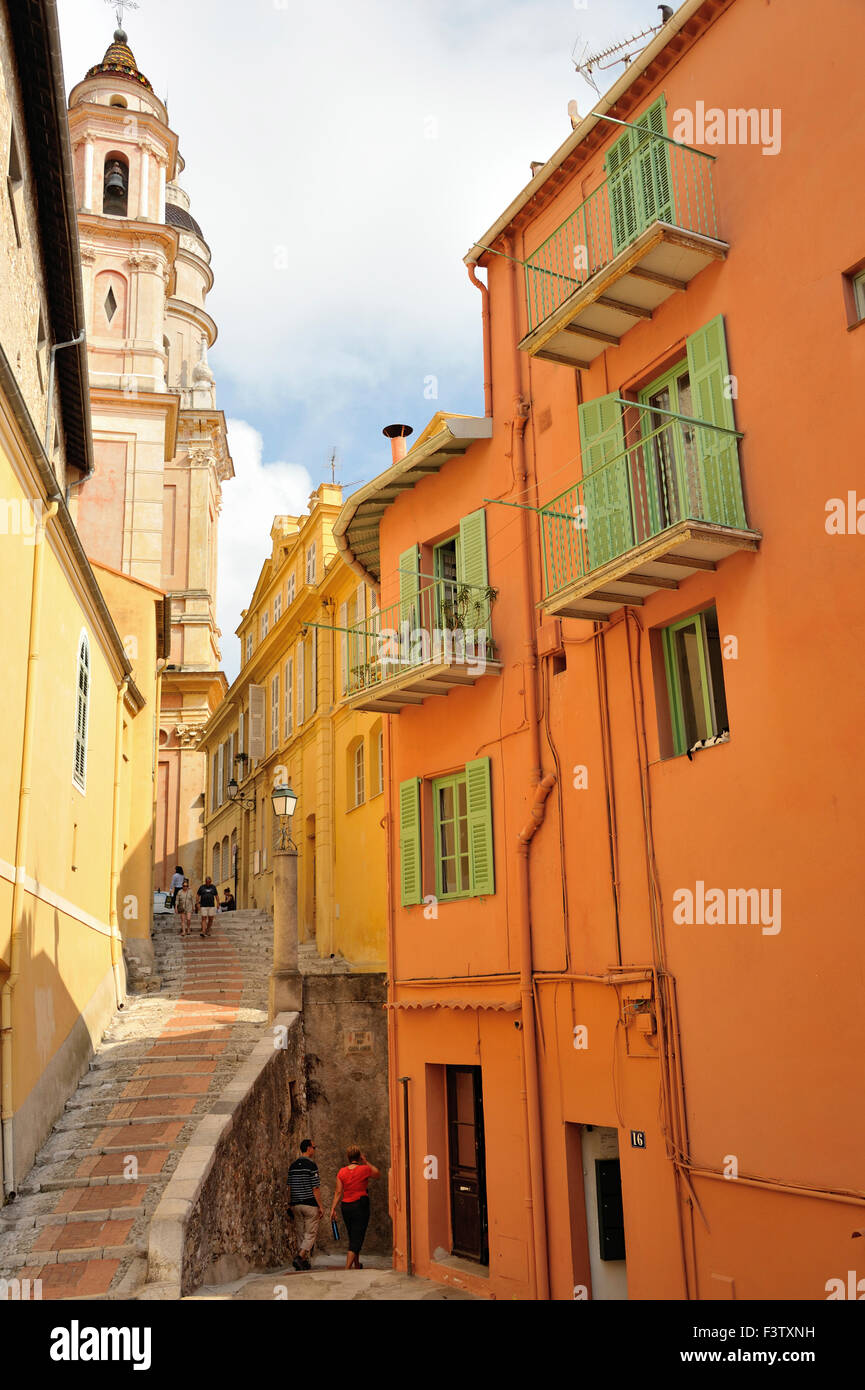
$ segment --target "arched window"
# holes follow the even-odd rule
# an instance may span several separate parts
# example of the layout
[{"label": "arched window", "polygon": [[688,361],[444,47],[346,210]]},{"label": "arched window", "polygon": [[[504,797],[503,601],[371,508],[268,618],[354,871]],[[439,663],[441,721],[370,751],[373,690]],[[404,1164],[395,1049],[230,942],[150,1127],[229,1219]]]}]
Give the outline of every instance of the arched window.
[{"label": "arched window", "polygon": [[230,876],[230,860],[229,837],[225,836],[222,842],[222,871],[221,878],[226,881]]},{"label": "arched window", "polygon": [[212,851],[212,864],[211,877],[214,883],[218,883],[220,878],[221,846],[218,840],[214,845]]},{"label": "arched window", "polygon": [[106,155],[104,166],[103,191],[103,215],[127,216],[129,184],[129,164],[127,158],[118,152],[112,152]]},{"label": "arched window", "polygon": [[79,641],[77,657],[76,702],[76,715],[73,780],[82,792],[86,790],[87,749],[89,714],[90,682],[90,653],[89,640],[86,632],[82,632]]},{"label": "arched window", "polygon": [[230,843],[230,866],[231,876],[234,878],[236,861],[238,849],[238,840],[237,829],[232,831]]},{"label": "arched window", "polygon": [[112,95],[109,102],[111,106],[116,107],[127,108],[128,104],[126,99],[122,96],[118,95]]},{"label": "arched window", "polygon": [[352,742],[349,748],[349,789],[348,804],[350,808],[357,807],[365,801],[365,751],[363,738],[358,738]]},{"label": "arched window", "polygon": [[371,796],[378,796],[384,790],[383,767],[383,731],[382,720],[377,720],[370,732],[369,743],[369,758],[370,762],[369,777]]}]

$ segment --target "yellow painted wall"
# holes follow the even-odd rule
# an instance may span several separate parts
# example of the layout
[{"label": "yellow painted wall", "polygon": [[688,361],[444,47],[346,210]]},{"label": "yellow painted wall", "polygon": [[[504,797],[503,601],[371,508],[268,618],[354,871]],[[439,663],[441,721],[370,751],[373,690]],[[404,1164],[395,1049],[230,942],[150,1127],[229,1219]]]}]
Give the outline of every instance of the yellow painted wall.
[{"label": "yellow painted wall", "polygon": [[[332,538],[332,523],[340,508],[341,489],[324,484],[313,496],[310,515],[300,518],[276,518],[272,532],[274,554],[264,566],[238,630],[245,658],[247,633],[253,635],[253,652],[208,726],[203,743],[208,755],[205,867],[222,889],[230,880],[213,873],[213,847],[237,830],[240,849],[238,906],[272,909],[272,862],[280,837],[269,800],[273,784],[288,779],[299,797],[290,832],[298,850],[298,913],[300,942],[316,941],[319,956],[341,955],[359,969],[383,969],[385,957],[385,876],[384,799],[373,772],[371,732],[381,724],[375,715],[347,710],[342,700],[343,644],[337,626],[342,603],[354,603],[359,582],[340,558]],[[249,750],[249,684],[265,686],[265,757],[254,766],[230,768],[224,753],[224,784],[235,774],[243,797],[256,802],[249,811],[227,801],[212,808],[212,762],[220,745],[238,733],[240,710],[245,712],[246,746]],[[303,629],[318,632],[318,706],[298,724],[298,643]],[[355,807],[349,776],[350,752],[358,739],[363,740],[366,772],[363,802]],[[294,658],[294,724],[289,738],[285,737],[285,666],[290,656]],[[280,678],[278,740],[271,749],[271,683],[277,672]],[[306,584],[306,555],[311,542],[316,543],[316,582]],[[287,581],[295,575],[295,602],[286,604]],[[274,598],[282,594],[283,612],[274,620]],[[261,638],[262,612],[269,614],[268,633]],[[308,671],[304,694],[309,699]]]},{"label": "yellow painted wall", "polygon": [[[115,1006],[110,933],[111,831],[114,802],[115,740],[118,687],[124,675],[117,637],[105,623],[56,519],[47,522],[38,547],[42,554],[42,608],[32,714],[34,732],[28,834],[20,852],[16,854],[33,569],[37,549],[32,531],[16,533],[7,526],[0,534],[0,587],[4,608],[4,666],[8,675],[0,684],[0,722],[5,752],[0,763],[0,984],[8,977],[11,961],[14,864],[23,872],[21,970],[12,997],[12,1099],[16,1178],[24,1173],[87,1062],[91,1044],[101,1036]],[[39,496],[39,485],[7,403],[0,398],[0,499],[20,505]],[[82,630],[89,634],[91,679],[85,791],[73,783],[78,646]],[[125,780],[128,791],[138,784],[130,766]],[[139,737],[130,727],[130,750]]]}]

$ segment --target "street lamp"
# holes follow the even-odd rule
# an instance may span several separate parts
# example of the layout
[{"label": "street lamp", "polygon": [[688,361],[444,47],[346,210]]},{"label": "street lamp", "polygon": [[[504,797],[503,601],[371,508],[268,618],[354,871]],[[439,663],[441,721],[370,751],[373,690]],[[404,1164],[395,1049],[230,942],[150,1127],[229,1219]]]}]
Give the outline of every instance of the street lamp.
[{"label": "street lamp", "polygon": [[298,798],[291,786],[281,785],[273,788],[271,796],[274,815],[279,816],[281,823],[281,838],[280,849],[288,849],[296,853],[296,847],[290,837],[290,820],[294,813]]},{"label": "street lamp", "polygon": [[255,800],[247,798],[240,794],[236,779],[232,776],[228,783],[227,791],[229,800],[239,805],[246,810],[252,810],[255,806]]}]

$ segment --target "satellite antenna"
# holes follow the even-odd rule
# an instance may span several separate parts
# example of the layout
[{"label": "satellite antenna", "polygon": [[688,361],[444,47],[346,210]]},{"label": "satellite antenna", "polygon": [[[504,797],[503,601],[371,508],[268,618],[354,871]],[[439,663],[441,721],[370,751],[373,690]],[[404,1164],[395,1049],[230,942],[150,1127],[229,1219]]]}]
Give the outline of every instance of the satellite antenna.
[{"label": "satellite antenna", "polygon": [[577,72],[590,84],[597,94],[601,96],[601,90],[594,76],[594,71],[603,72],[619,63],[629,64],[645,45],[645,41],[658,32],[670,18],[673,12],[669,5],[659,5],[662,15],[660,23],[594,53],[587,54],[585,45],[579,59],[575,55],[580,39],[576,41],[571,57]]}]

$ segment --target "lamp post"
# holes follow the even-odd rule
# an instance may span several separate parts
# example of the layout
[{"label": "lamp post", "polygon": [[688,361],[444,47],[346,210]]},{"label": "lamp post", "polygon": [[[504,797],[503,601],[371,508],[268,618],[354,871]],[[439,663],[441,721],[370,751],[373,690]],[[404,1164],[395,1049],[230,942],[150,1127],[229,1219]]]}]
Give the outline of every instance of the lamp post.
[{"label": "lamp post", "polygon": [[280,847],[273,855],[273,916],[274,928],[273,963],[269,985],[269,1022],[281,1013],[302,1010],[302,980],[298,966],[297,848],[290,836],[290,821],[297,804],[297,795],[290,786],[280,785],[273,788],[271,798],[274,814],[281,819]]}]

